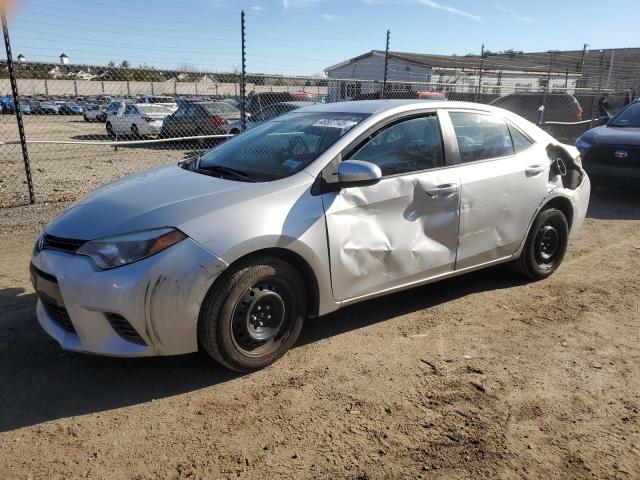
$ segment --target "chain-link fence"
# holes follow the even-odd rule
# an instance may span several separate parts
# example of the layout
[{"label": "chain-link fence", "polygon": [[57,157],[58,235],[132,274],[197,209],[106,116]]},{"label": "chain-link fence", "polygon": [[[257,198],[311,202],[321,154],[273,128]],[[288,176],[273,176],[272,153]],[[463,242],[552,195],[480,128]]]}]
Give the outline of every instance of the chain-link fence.
[{"label": "chain-link fence", "polygon": [[[543,127],[563,142],[573,143],[578,135],[632,101],[640,81],[638,62],[597,51],[555,52],[528,54],[513,52],[495,54],[483,48],[481,55],[455,56],[427,55],[375,50],[347,59],[336,53],[336,64],[326,67],[323,75],[293,76],[246,73],[247,66],[253,71],[252,55],[245,50],[247,34],[243,16],[237,41],[240,67],[226,73],[186,66],[174,69],[133,66],[128,63],[100,65],[70,63],[67,55],[61,55],[58,62],[28,61],[21,56],[0,62],[0,99],[3,114],[0,118],[0,207],[26,204],[30,199],[18,119],[22,119],[37,202],[68,201],[107,181],[134,171],[190,157],[238,133],[284,113],[310,104],[387,98],[466,101],[490,104],[512,111]],[[286,72],[290,60],[262,55],[255,64],[272,59]],[[9,60],[13,60],[13,78],[19,94],[18,109],[12,91]]]}]

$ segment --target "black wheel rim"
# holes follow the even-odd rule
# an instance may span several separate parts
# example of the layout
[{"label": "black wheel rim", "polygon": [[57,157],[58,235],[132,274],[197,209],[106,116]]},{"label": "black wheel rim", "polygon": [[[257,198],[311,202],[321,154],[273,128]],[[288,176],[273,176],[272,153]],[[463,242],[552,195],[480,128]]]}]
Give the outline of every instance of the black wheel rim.
[{"label": "black wheel rim", "polygon": [[560,236],[556,228],[550,224],[543,224],[539,229],[536,235],[536,239],[534,245],[534,253],[536,261],[542,268],[551,268],[554,264],[560,250]]},{"label": "black wheel rim", "polygon": [[233,342],[241,353],[250,357],[262,357],[275,351],[288,336],[291,330],[290,299],[287,286],[275,278],[258,282],[244,292],[234,309],[233,318],[231,326]]}]

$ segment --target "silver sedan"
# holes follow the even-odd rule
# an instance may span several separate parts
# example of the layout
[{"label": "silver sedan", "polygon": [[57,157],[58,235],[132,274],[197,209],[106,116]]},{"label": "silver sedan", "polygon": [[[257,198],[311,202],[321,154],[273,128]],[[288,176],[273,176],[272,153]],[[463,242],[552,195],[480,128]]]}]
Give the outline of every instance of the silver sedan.
[{"label": "silver sedan", "polygon": [[560,266],[571,235],[581,226],[587,210],[591,185],[575,148],[562,144],[526,120],[501,109],[471,103],[380,100],[316,105],[302,108],[247,131],[196,158],[125,177],[96,190],[61,214],[38,238],[31,262],[32,281],[39,297],[37,313],[40,324],[64,349],[116,356],[175,355],[203,349],[228,368],[244,371],[259,369],[279,359],[295,342],[306,318],[324,315],[350,304],[501,263],[512,262],[530,279],[544,279]]}]

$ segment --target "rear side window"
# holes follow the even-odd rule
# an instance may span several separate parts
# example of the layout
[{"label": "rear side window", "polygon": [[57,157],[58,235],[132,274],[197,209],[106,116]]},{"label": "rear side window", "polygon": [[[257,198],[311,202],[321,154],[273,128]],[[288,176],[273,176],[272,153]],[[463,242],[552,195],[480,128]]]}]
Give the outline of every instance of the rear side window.
[{"label": "rear side window", "polygon": [[350,158],[356,160],[362,160],[378,165],[385,176],[412,172],[441,167],[443,163],[443,151],[442,142],[438,120],[436,114],[426,116],[410,118],[390,125],[372,134]]},{"label": "rear side window", "polygon": [[512,140],[515,153],[519,153],[527,149],[532,145],[533,145],[533,141],[531,140],[516,128],[513,125],[509,124],[509,128],[511,135]]},{"label": "rear side window", "polygon": [[449,112],[456,136],[461,160],[464,163],[514,155],[514,151],[510,133],[505,121],[492,115],[468,112]]}]

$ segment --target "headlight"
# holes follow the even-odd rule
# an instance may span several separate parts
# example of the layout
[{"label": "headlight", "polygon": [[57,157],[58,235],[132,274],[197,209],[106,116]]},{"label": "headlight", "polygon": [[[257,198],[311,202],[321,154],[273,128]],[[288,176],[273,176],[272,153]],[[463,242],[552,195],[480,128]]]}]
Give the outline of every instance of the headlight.
[{"label": "headlight", "polygon": [[576,141],[576,146],[580,152],[582,154],[583,154],[593,146],[588,142],[582,139],[583,138],[578,138]]},{"label": "headlight", "polygon": [[186,238],[185,234],[175,228],[161,228],[157,229],[136,232],[93,240],[86,243],[76,251],[77,254],[85,255],[91,258],[99,268],[108,269],[128,264],[155,254]]}]

